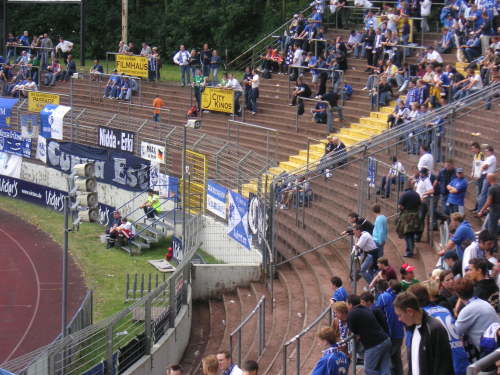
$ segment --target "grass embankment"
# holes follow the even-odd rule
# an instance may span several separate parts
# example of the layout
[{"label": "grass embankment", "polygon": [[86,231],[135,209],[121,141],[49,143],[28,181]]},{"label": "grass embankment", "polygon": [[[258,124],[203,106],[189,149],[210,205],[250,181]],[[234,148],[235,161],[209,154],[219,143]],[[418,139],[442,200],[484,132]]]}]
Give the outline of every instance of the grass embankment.
[{"label": "grass embankment", "polygon": [[[114,313],[123,309],[126,305],[124,301],[126,274],[143,273],[153,273],[153,280],[156,273],[163,274],[156,271],[147,261],[153,259],[162,259],[171,242],[166,239],[155,245],[140,256],[130,256],[125,252],[117,248],[106,250],[104,245],[100,241],[99,236],[103,234],[103,227],[97,224],[82,223],[78,232],[71,233],[69,237],[69,248],[72,256],[82,271],[88,288],[94,291],[94,321],[98,321]],[[19,216],[28,222],[32,223],[51,236],[59,245],[63,246],[63,215],[50,209],[18,200],[0,196],[0,207]]]}]

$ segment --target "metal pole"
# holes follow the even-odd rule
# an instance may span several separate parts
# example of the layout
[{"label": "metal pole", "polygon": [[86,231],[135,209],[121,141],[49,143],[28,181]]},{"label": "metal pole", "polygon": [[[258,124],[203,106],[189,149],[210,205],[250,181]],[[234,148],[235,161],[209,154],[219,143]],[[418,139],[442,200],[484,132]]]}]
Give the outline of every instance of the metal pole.
[{"label": "metal pole", "polygon": [[182,245],[184,248],[186,241],[186,154],[187,132],[187,128],[183,125],[183,143],[182,166],[182,215],[183,219],[182,222]]},{"label": "metal pole", "polygon": [[85,8],[86,2],[85,0],[81,0],[80,5],[80,64],[82,67],[85,66],[85,33],[86,15]]},{"label": "metal pole", "polygon": [[298,337],[296,343],[296,375],[300,375],[301,362],[300,349],[300,337]]},{"label": "metal pole", "polygon": [[287,347],[285,344],[283,347],[282,368],[283,374],[283,375],[287,375]]},{"label": "metal pole", "polygon": [[67,335],[67,329],[66,325],[67,317],[67,305],[68,275],[68,250],[69,234],[70,230],[69,225],[69,208],[69,196],[65,196],[63,199],[64,205],[64,243],[63,248],[62,271],[62,290],[61,313],[61,332],[63,338]]},{"label": "metal pole", "polygon": [[[6,46],[7,24],[7,0],[2,0],[2,34],[0,38],[2,45],[3,56],[6,56],[7,52]],[[7,61],[8,64],[11,61]]]},{"label": "metal pole", "polygon": [[241,364],[241,359],[242,341],[242,337],[241,330],[242,329],[238,330],[238,343],[237,341],[238,349],[237,356],[238,360],[237,364]]}]

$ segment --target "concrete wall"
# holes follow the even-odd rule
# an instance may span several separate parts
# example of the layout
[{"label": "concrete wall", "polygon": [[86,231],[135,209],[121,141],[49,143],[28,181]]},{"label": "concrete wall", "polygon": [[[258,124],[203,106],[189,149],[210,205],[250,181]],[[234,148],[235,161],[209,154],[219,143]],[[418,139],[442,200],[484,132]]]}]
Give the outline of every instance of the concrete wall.
[{"label": "concrete wall", "polygon": [[128,375],[164,375],[166,367],[174,364],[178,364],[181,360],[188,344],[191,330],[192,311],[191,298],[192,295],[190,290],[188,297],[189,304],[182,307],[180,312],[176,318],[175,324],[175,328],[169,329],[158,343],[153,346],[151,355],[145,356],[138,361],[123,374]]},{"label": "concrete wall", "polygon": [[248,286],[253,281],[260,281],[262,270],[260,264],[207,264],[193,264],[192,285],[193,299],[205,299],[218,296],[225,291],[233,290],[238,286]]}]

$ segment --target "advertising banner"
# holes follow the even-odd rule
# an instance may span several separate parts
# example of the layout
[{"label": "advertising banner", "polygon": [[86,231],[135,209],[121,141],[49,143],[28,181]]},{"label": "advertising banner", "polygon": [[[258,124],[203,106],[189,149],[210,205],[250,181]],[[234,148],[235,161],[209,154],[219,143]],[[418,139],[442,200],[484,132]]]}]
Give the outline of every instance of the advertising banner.
[{"label": "advertising banner", "polygon": [[165,148],[166,147],[147,142],[143,141],[141,143],[141,158],[155,162],[165,164]]},{"label": "advertising banner", "polygon": [[229,113],[233,113],[234,109],[233,107],[234,101],[234,91],[230,89],[220,88],[206,87],[202,93],[202,109],[212,111],[222,112]]},{"label": "advertising banner", "polygon": [[133,153],[134,149],[135,133],[101,126],[98,126],[98,146],[112,149],[122,151]]},{"label": "advertising banner", "polygon": [[2,175],[16,178],[20,178],[22,163],[23,158],[22,157],[11,154],[0,152],[0,175]]},{"label": "advertising banner", "polygon": [[28,94],[28,111],[38,113],[48,104],[60,105],[60,96],[56,94],[37,92],[31,90]]},{"label": "advertising banner", "polygon": [[21,133],[14,131],[10,130],[0,129],[0,152],[3,152],[23,157],[31,158],[31,138],[22,138]]},{"label": "advertising banner", "polygon": [[59,105],[47,104],[40,113],[40,134],[47,138],[50,138],[59,140],[63,140],[63,121],[64,117],[71,107]]},{"label": "advertising banner", "polygon": [[216,183],[211,180],[208,180],[207,191],[207,200],[206,198],[207,206],[207,210],[213,213],[217,216],[225,220],[226,218],[226,210],[227,192],[227,188],[224,187]]},{"label": "advertising banner", "polygon": [[0,98],[0,128],[3,128],[10,127],[11,123],[12,107],[13,109],[14,105],[18,102],[18,99],[10,99]]},{"label": "advertising banner", "polygon": [[149,177],[150,161],[145,160],[125,152],[109,150],[91,147],[69,142],[57,142],[50,139],[47,143],[47,163],[48,165],[65,173],[70,173],[74,165],[89,162],[95,162],[95,169],[96,177],[98,181],[116,186],[131,191],[143,191],[147,189],[149,185]]},{"label": "advertising banner", "polygon": [[47,163],[47,139],[39,134],[38,138],[36,155],[36,159],[40,160],[44,163]]},{"label": "advertising banner", "polygon": [[39,114],[21,114],[20,117],[21,129],[21,133],[23,138],[34,138],[38,137],[39,133]]},{"label": "advertising banner", "polygon": [[[0,176],[0,194],[12,198],[21,199],[28,202],[51,208],[56,211],[63,212],[64,206],[63,198],[67,195],[67,192],[15,178],[4,176]],[[107,225],[111,220],[112,213],[116,208],[99,203],[100,224]]]},{"label": "advertising banner", "polygon": [[248,228],[248,200],[239,194],[229,190],[229,206],[228,229],[228,236],[232,238],[239,243],[248,249],[250,248],[251,239]]},{"label": "advertising banner", "polygon": [[148,61],[147,57],[143,56],[133,56],[118,54],[120,55],[116,55],[116,68],[118,72],[127,75],[131,76],[147,78],[148,76]]}]

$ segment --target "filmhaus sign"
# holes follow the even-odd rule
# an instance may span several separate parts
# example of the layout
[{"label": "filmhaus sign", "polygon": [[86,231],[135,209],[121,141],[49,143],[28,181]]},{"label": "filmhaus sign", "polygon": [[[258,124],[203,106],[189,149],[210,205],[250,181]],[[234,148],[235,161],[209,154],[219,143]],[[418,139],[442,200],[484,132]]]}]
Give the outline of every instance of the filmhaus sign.
[{"label": "filmhaus sign", "polygon": [[135,133],[126,131],[109,128],[100,126],[98,129],[98,145],[101,147],[127,152],[133,153],[134,149]]}]

